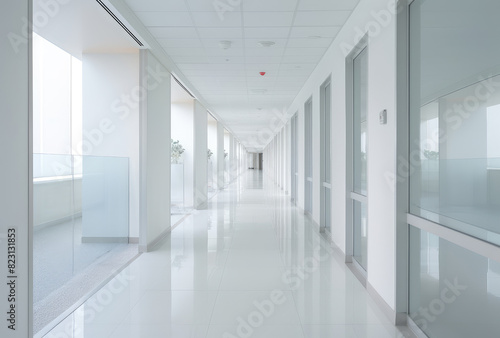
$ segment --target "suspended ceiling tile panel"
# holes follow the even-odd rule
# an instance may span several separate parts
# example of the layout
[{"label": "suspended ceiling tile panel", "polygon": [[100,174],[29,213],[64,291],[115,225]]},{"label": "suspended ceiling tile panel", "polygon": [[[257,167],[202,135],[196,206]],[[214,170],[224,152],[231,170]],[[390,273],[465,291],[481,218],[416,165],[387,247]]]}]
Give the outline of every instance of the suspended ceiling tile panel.
[{"label": "suspended ceiling tile panel", "polygon": [[125,0],[129,7],[134,11],[189,11],[184,0],[169,0],[167,1],[163,0]]},{"label": "suspended ceiling tile panel", "polygon": [[173,48],[202,48],[204,47],[201,40],[199,39],[157,39],[160,44],[164,47],[168,48],[172,47]]},{"label": "suspended ceiling tile panel", "polygon": [[198,27],[240,27],[242,23],[241,17],[240,13],[236,12],[230,12],[226,13],[222,21],[220,17],[217,12],[191,12],[193,18],[194,24]]},{"label": "suspended ceiling tile panel", "polygon": [[326,52],[327,48],[323,47],[324,48],[287,48],[284,52],[283,56],[321,56]]},{"label": "suspended ceiling tile panel", "polygon": [[325,48],[329,47],[333,39],[331,38],[308,39],[306,38],[297,38],[295,39],[290,39],[288,43],[288,47],[293,48],[318,48],[322,47]]},{"label": "suspended ceiling tile panel", "polygon": [[197,30],[193,27],[149,27],[149,30],[155,38],[174,39],[198,39],[198,34]]},{"label": "suspended ceiling tile panel", "polygon": [[269,11],[295,11],[297,4],[298,0],[253,0],[249,1],[241,1],[242,5],[244,11],[264,11],[262,10]]},{"label": "suspended ceiling tile panel", "polygon": [[287,27],[291,26],[294,16],[294,12],[244,12],[243,15],[244,27]]},{"label": "suspended ceiling tile panel", "polygon": [[333,38],[337,35],[340,30],[341,26],[324,26],[322,27],[292,27],[290,33],[290,38],[299,38],[320,37],[329,37]]},{"label": "suspended ceiling tile panel", "polygon": [[313,10],[318,11],[339,10],[348,10],[352,11],[357,5],[359,1],[357,0],[300,0],[299,7],[298,5],[298,10]]},{"label": "suspended ceiling tile panel", "polygon": [[243,39],[243,33],[240,27],[231,27],[227,28],[215,27],[200,27],[196,29],[200,38],[205,39],[215,39],[216,41],[234,39]]},{"label": "suspended ceiling tile panel", "polygon": [[303,26],[310,27],[337,26],[341,26],[345,23],[351,12],[349,11],[298,11],[296,15],[294,22],[294,26],[297,27]]},{"label": "suspended ceiling tile panel", "polygon": [[[216,12],[217,8],[215,5],[217,4],[215,0],[185,0],[187,5],[191,11],[201,11]],[[241,11],[241,6],[237,5],[236,6],[230,5],[231,8],[233,12],[237,12]],[[221,2],[228,3],[228,1],[221,0],[223,1]],[[162,0],[165,1],[172,1],[170,0]],[[243,1],[247,1],[245,0],[240,0]]]},{"label": "suspended ceiling tile panel", "polygon": [[273,41],[276,39],[287,39],[289,35],[290,31],[290,27],[245,27],[243,31],[245,38],[250,39],[258,39],[263,40],[261,39],[267,40],[272,39]]},{"label": "suspended ceiling tile panel", "polygon": [[193,27],[193,22],[189,13],[190,12],[170,12],[166,11],[160,12],[140,12],[136,12],[136,14],[146,27]]}]

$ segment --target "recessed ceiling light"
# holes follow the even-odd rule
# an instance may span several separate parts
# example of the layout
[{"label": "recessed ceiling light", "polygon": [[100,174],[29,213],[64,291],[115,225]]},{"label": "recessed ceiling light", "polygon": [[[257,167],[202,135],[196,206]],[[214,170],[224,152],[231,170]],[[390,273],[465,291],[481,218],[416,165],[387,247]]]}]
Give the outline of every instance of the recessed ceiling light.
[{"label": "recessed ceiling light", "polygon": [[225,50],[231,48],[232,44],[232,42],[228,40],[223,40],[219,42],[220,49],[221,48]]},{"label": "recessed ceiling light", "polygon": [[259,41],[258,44],[259,46],[264,47],[270,47],[276,44],[274,43],[276,42],[270,41]]}]

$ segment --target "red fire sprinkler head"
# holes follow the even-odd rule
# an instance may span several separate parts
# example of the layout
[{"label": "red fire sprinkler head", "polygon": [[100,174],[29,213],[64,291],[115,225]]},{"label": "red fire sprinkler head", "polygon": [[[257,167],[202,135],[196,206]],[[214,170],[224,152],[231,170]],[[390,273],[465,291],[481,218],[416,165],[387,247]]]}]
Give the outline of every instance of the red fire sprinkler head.
[{"label": "red fire sprinkler head", "polygon": [[259,72],[260,75],[263,76],[267,73],[265,72]]}]

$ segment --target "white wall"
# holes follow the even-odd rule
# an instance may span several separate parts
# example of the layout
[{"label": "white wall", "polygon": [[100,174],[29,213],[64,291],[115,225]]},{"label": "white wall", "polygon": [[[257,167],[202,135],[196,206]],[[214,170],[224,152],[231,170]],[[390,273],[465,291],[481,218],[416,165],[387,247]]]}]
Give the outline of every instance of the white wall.
[{"label": "white wall", "polygon": [[[32,176],[30,155],[32,151],[31,141],[31,132],[32,118],[29,104],[31,100],[30,93],[31,88],[29,66],[31,61],[30,40],[27,34],[23,34],[22,17],[30,21],[30,13],[29,9],[31,1],[21,0],[13,2],[2,2],[0,6],[0,27],[3,37],[0,41],[0,100],[2,104],[0,130],[0,152],[2,156],[2,164],[0,168],[0,174],[2,178],[2,187],[0,191],[0,248],[3,256],[1,266],[3,271],[0,286],[0,292],[3,296],[0,301],[0,306],[2,310],[2,324],[0,330],[0,337],[32,337],[32,276],[30,259],[32,243],[31,242],[32,212],[30,204],[30,192],[32,185]],[[15,273],[18,277],[16,281],[16,301],[9,303],[7,297],[10,291],[6,278],[7,268],[7,235],[10,228],[16,228],[16,269]],[[16,319],[15,331],[8,329],[6,318],[11,305],[15,305]]]},{"label": "white wall", "polygon": [[193,207],[194,199],[193,186],[194,164],[194,100],[190,100],[189,102],[180,102],[172,103],[171,108],[171,116],[172,124],[171,137],[175,140],[179,140],[185,150],[181,157],[181,161],[184,165],[184,205],[189,208]]},{"label": "white wall", "polygon": [[83,68],[83,155],[129,157],[129,237],[139,237],[139,106],[142,99],[139,83],[139,53],[131,53],[127,54],[82,54]]},{"label": "white wall", "polygon": [[[304,209],[304,104],[312,95],[313,105],[313,215],[313,219],[319,224],[320,208],[320,152],[319,141],[320,129],[319,112],[320,86],[331,73],[332,79],[332,164],[332,201],[331,207],[332,240],[342,251],[346,251],[346,182],[346,96],[345,81],[346,77],[345,58],[364,34],[370,30],[368,41],[369,53],[368,142],[369,146],[368,169],[368,217],[369,221],[368,258],[368,271],[367,280],[391,308],[395,309],[395,189],[394,182],[387,182],[385,178],[387,173],[393,173],[396,166],[395,142],[396,136],[395,121],[396,39],[395,15],[387,10],[390,6],[386,0],[362,0],[359,4],[289,108],[287,114],[291,117],[298,110],[298,150],[299,174],[297,206]],[[378,112],[384,109],[388,109],[388,124],[379,125]]]},{"label": "white wall", "polygon": [[[170,230],[171,223],[170,206],[170,186],[171,160],[170,156],[171,130],[171,77],[163,65],[148,51],[141,50],[141,87],[146,90],[146,99],[141,101],[140,124],[140,217],[141,224],[140,239],[140,251],[149,251],[156,242]],[[161,81],[156,77],[149,76],[148,69],[159,71],[156,75],[161,75]]]}]

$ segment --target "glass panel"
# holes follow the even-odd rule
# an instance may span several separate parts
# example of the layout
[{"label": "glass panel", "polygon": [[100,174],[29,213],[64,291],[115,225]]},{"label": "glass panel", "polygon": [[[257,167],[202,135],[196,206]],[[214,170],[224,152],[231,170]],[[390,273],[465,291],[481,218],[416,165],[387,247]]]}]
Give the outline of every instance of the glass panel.
[{"label": "glass panel", "polygon": [[305,174],[306,178],[308,177],[312,177],[312,102],[308,101],[305,105]]},{"label": "glass panel", "polygon": [[78,215],[81,211],[81,201],[78,197],[78,192],[81,192],[81,176],[75,179],[72,173],[72,155],[33,154],[34,161],[33,168],[34,173],[33,188],[33,226],[34,230],[33,243],[33,300],[35,308],[40,307],[41,301],[45,299],[54,291],[60,288],[73,277],[74,224],[78,219]]},{"label": "glass panel", "polygon": [[460,247],[434,235],[410,226],[410,287],[409,308],[410,316],[417,325],[430,337],[448,338],[491,337],[496,337],[500,331],[500,323],[497,318],[500,311],[500,263],[491,260]]},{"label": "glass panel", "polygon": [[354,258],[366,271],[367,267],[367,212],[365,203],[353,200],[353,236],[354,240],[353,244],[354,254]]},{"label": "glass panel", "polygon": [[368,61],[367,50],[366,48],[354,59],[353,72],[353,147],[353,191],[366,196],[367,192],[367,118],[368,70]]},{"label": "glass panel", "polygon": [[324,189],[325,213],[324,218],[325,224],[325,228],[329,231],[330,231],[331,223],[331,193],[329,188],[322,188]]},{"label": "glass panel", "polygon": [[313,171],[312,152],[312,101],[308,100],[305,105],[305,211],[311,214],[312,210],[312,175]]},{"label": "glass panel", "polygon": [[[184,164],[180,163],[171,163],[171,199],[172,209],[181,208],[184,206]],[[180,210],[175,210],[178,211]]]},{"label": "glass panel", "polygon": [[[500,82],[500,49],[496,43],[500,28],[495,19],[500,10],[500,3],[484,0],[474,2],[443,0],[427,1],[415,0],[411,6],[410,124],[411,152],[409,168],[400,168],[398,175],[402,178],[410,177],[410,212],[446,226],[493,243],[500,244],[500,132],[500,93],[498,89]],[[444,10],[453,7],[453,11]]]},{"label": "glass panel", "polygon": [[110,251],[119,243],[128,243],[129,231],[129,173],[128,158],[110,157],[84,156],[83,162],[82,195],[82,215],[80,227],[75,227],[76,242],[75,247],[75,271],[81,270],[105,253]]},{"label": "glass panel", "polygon": [[324,152],[325,160],[325,165],[324,169],[325,173],[325,182],[331,183],[331,86],[329,83],[324,89],[324,95],[325,99],[324,104],[325,109],[324,116],[324,126],[325,133],[324,144],[325,154]]}]

